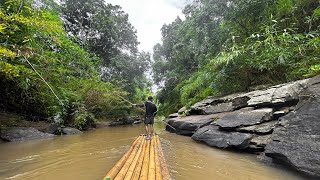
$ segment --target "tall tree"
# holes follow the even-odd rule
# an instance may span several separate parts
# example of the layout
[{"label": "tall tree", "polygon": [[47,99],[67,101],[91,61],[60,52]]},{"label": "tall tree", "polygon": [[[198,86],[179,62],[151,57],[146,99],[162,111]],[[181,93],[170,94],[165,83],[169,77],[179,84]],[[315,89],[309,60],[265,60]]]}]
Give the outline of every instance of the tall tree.
[{"label": "tall tree", "polygon": [[103,80],[116,82],[121,85],[133,95],[134,91],[132,86],[136,83],[144,83],[146,85],[144,74],[150,66],[150,57],[149,53],[143,52],[138,52],[137,47],[138,43],[135,29],[128,20],[128,14],[125,13],[120,6],[107,4],[102,0],[62,0],[62,16],[64,20],[66,31],[77,40],[79,44],[93,52],[97,55],[102,58],[101,71]]}]

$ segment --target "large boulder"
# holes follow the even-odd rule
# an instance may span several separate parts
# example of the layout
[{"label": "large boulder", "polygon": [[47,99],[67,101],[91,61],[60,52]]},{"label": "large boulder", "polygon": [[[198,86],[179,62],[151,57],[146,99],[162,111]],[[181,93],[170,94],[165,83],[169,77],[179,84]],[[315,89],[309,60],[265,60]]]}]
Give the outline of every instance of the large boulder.
[{"label": "large boulder", "polygon": [[236,132],[232,132],[224,131],[220,130],[218,126],[214,125],[209,125],[204,127],[203,127],[198,130],[192,135],[192,139],[199,141],[204,142],[210,146],[221,148],[231,148],[244,149],[248,147],[251,139],[254,136],[251,134]]},{"label": "large boulder", "polygon": [[226,114],[224,113],[219,113],[221,114],[203,115],[195,115],[182,117],[172,118],[167,121],[167,122],[170,126],[167,125],[166,128],[167,131],[177,133],[177,134],[190,136],[198,129],[202,127],[210,124],[215,120],[224,116]]},{"label": "large boulder", "polygon": [[278,162],[288,165],[298,171],[320,178],[320,129],[319,131],[320,123],[320,76],[317,76],[309,81],[307,88],[301,92],[299,96],[300,100],[295,110],[280,119],[280,126],[275,129],[272,135],[272,140],[268,145],[267,143],[265,154]]},{"label": "large boulder", "polygon": [[83,132],[77,129],[69,127],[64,128],[62,130],[63,134],[70,135],[82,134]]},{"label": "large boulder", "polygon": [[266,121],[270,121],[272,118],[273,109],[271,108],[254,109],[254,110],[246,108],[245,109],[241,109],[230,113],[224,116],[220,119],[216,121],[216,125],[217,125],[224,129],[234,129],[238,127],[255,125],[256,124],[261,124],[261,123]]},{"label": "large boulder", "polygon": [[13,127],[15,128],[1,129],[1,133],[0,136],[3,140],[12,142],[13,141],[20,141],[29,140],[40,139],[53,138],[55,135],[47,133],[44,133],[40,131],[35,128],[29,127]]}]

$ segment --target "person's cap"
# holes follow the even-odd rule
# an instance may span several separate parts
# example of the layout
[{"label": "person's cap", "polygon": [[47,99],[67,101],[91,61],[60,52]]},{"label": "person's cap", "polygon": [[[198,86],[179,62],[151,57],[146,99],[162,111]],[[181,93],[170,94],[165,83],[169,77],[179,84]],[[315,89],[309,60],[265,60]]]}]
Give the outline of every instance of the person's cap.
[{"label": "person's cap", "polygon": [[154,97],[150,96],[149,95],[148,100],[153,100],[153,98]]}]

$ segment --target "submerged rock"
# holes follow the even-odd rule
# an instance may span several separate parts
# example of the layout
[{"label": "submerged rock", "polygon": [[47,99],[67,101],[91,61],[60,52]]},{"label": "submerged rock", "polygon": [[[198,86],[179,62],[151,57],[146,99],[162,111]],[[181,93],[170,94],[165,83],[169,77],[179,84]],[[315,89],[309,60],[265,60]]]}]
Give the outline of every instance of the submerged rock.
[{"label": "submerged rock", "polygon": [[204,142],[210,146],[221,148],[230,148],[230,147],[238,149],[244,149],[248,147],[251,139],[254,136],[251,134],[236,132],[232,132],[224,131],[220,130],[218,126],[214,125],[209,125],[204,127],[203,127],[197,131],[192,135],[192,139],[199,141]]},{"label": "submerged rock", "polygon": [[268,145],[267,143],[265,154],[278,162],[288,165],[296,170],[312,176],[320,177],[320,129],[319,131],[320,123],[320,75],[310,80],[309,87],[302,92],[299,97],[301,99],[296,109],[280,119],[280,126],[275,129],[272,135],[272,140]]},{"label": "submerged rock", "polygon": [[3,140],[12,142],[13,141],[20,141],[29,140],[40,139],[53,138],[55,135],[47,133],[44,133],[40,131],[35,128],[29,127],[14,127],[16,128],[1,129],[1,133],[0,136]]}]

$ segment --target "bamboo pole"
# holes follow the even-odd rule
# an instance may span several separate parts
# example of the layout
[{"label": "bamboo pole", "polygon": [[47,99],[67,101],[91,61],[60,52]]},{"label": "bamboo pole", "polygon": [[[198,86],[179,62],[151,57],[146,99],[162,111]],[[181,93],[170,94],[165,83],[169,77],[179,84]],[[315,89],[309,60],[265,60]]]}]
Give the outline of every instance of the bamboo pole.
[{"label": "bamboo pole", "polygon": [[139,157],[141,156],[141,152],[142,154],[145,147],[145,140],[146,142],[145,138],[143,138],[142,143],[139,149],[132,162],[125,176],[124,180],[131,180],[132,175],[133,177],[135,167],[137,166]]},{"label": "bamboo pole", "polygon": [[[134,180],[138,180],[140,176],[140,173],[141,171],[144,158],[144,156],[145,154],[148,141],[146,139],[145,142],[142,148],[143,148],[141,154],[139,156],[137,164],[134,170],[134,171],[133,175],[131,179]],[[144,137],[143,135],[142,137]]]},{"label": "bamboo pole", "polygon": [[146,151],[145,153],[142,167],[141,172],[139,179],[142,180],[147,180],[148,176],[149,165],[150,153],[150,142],[152,141],[148,140],[147,141]]},{"label": "bamboo pole", "polygon": [[150,154],[149,158],[150,156],[149,165],[148,176],[148,180],[155,180],[155,167],[156,169],[155,164],[155,152],[154,145],[155,147],[156,136],[153,136],[153,137],[150,143],[151,143],[150,150]]},{"label": "bamboo pole", "polygon": [[138,142],[140,138],[144,138],[141,136],[139,136],[133,143],[129,149],[125,154],[107,174],[103,179],[104,180],[110,180],[114,179],[114,178],[118,173],[126,161],[133,149]]},{"label": "bamboo pole", "polygon": [[[160,166],[159,155],[159,151],[157,147],[158,146],[157,143],[157,137],[155,137],[154,140],[155,140],[154,143],[155,155],[155,159],[156,175],[156,180],[162,180],[161,168]],[[158,136],[157,134],[156,136]]]},{"label": "bamboo pole", "polygon": [[131,153],[121,169],[114,179],[115,180],[123,180],[132,162],[136,155],[144,140],[143,138],[139,137],[138,136],[139,140],[137,144],[131,152]]},{"label": "bamboo pole", "polygon": [[156,138],[157,142],[157,146],[159,155],[160,164],[162,176],[163,180],[168,180],[170,179],[170,175],[168,169],[166,165],[166,163],[163,153],[161,146],[160,139],[158,135]]},{"label": "bamboo pole", "polygon": [[48,87],[57,100],[58,100],[63,107],[64,104],[63,103],[57,95],[49,84],[38,72],[34,67],[25,56],[23,56],[26,61],[31,67],[34,71],[40,78]]},{"label": "bamboo pole", "polygon": [[[120,95],[116,93],[112,93],[117,96],[123,100],[131,105],[135,105],[134,104]],[[159,120],[164,123],[171,128],[176,131],[176,128],[175,128],[163,120]],[[145,110],[139,107],[138,108],[138,109],[144,112],[145,112]]]}]

